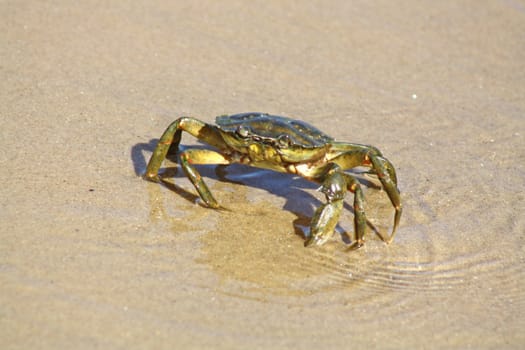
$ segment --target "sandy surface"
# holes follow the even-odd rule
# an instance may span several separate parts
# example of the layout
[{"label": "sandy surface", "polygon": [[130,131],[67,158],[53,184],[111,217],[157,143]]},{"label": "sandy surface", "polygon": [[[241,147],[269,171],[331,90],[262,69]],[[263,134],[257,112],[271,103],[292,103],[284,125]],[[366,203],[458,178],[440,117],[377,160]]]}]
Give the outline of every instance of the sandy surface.
[{"label": "sandy surface", "polygon": [[[0,349],[290,348],[521,348],[525,342],[525,206],[525,1],[321,1],[299,2],[261,1],[158,1],[126,2],[2,1],[0,10]],[[376,145],[397,166],[405,211],[396,241],[387,247],[372,233],[363,249],[347,253],[339,236],[321,248],[304,249],[301,234],[322,198],[313,184],[286,175],[236,166],[222,169],[211,166],[200,168],[216,197],[231,212],[218,212],[195,205],[195,191],[174,163],[166,162],[166,186],[145,182],[139,177],[163,129],[179,115],[192,115],[212,123],[216,115],[257,110],[299,118],[318,126],[336,139]],[[385,231],[391,223],[393,212],[385,193],[372,187],[366,190],[368,217]],[[352,213],[346,209],[338,230],[352,234]],[[184,144],[197,144],[186,135]]]}]

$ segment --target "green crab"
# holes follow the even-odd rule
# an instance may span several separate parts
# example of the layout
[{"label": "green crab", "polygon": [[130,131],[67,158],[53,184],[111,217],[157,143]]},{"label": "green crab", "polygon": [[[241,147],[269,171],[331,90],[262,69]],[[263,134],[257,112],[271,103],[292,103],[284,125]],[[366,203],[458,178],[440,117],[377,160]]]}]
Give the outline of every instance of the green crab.
[{"label": "green crab", "polygon": [[[320,245],[326,242],[333,234],[343,208],[343,200],[347,190],[354,194],[354,229],[355,239],[349,248],[360,248],[364,243],[365,231],[367,222],[364,209],[364,198],[361,186],[357,179],[344,171],[359,166],[370,167],[369,173],[378,177],[395,210],[393,230],[388,237],[378,232],[381,239],[388,244],[393,240],[402,214],[402,207],[395,169],[391,162],[384,157],[378,149],[372,146],[336,141],[316,128],[302,121],[261,113],[245,113],[228,116],[220,116],[216,118],[216,125],[208,124],[194,118],[182,117],[171,123],[161,137],[148,163],[144,178],[155,182],[159,182],[158,171],[167,155],[179,154],[180,164],[185,173],[195,187],[204,203],[211,208],[221,208],[194,166],[196,164],[225,164],[239,163],[286,173],[294,174],[321,184],[319,190],[325,194],[327,200],[315,212],[310,224],[310,233],[305,242],[304,246]],[[182,130],[217,149],[215,150],[191,148],[179,152]]]}]

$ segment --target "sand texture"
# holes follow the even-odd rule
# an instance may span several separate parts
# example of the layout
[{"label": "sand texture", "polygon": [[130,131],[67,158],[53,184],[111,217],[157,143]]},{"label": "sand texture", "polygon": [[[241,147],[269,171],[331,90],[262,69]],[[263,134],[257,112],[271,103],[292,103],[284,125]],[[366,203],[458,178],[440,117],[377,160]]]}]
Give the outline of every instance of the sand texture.
[{"label": "sand texture", "polygon": [[[166,1],[18,1],[0,1],[0,349],[520,349],[525,345],[525,1]],[[387,247],[370,229],[365,247],[348,252],[342,238],[353,237],[352,194],[347,194],[345,209],[333,239],[321,247],[303,248],[310,217],[324,200],[316,184],[289,175],[237,165],[228,167],[200,166],[199,171],[226,212],[198,206],[196,191],[174,161],[163,163],[163,184],[147,182],[140,177],[163,130],[176,118],[185,114],[213,124],[216,115],[260,111],[302,119],[339,140],[375,145],[396,165],[405,210],[396,240]],[[372,224],[386,232],[392,224],[393,210],[386,194],[370,176],[364,178],[367,216]],[[194,138],[185,134],[182,144],[205,147]]]}]

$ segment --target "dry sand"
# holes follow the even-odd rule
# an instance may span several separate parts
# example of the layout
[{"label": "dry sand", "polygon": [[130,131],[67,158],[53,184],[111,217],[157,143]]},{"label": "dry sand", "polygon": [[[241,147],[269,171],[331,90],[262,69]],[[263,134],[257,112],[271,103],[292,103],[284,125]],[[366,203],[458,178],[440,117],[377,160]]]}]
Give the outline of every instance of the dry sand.
[{"label": "dry sand", "polygon": [[[255,1],[187,1],[83,2],[19,0],[0,3],[0,291],[0,349],[280,348],[301,349],[336,348],[522,348],[525,343],[524,195],[525,173],[525,1]],[[218,212],[195,205],[195,191],[174,164],[166,162],[166,186],[145,182],[139,177],[163,129],[179,115],[191,115],[212,123],[215,115],[257,110],[290,116],[312,123],[338,139],[376,145],[396,165],[406,211],[395,242],[387,247],[372,233],[363,249],[347,253],[339,235],[323,247],[304,249],[301,234],[321,198],[314,185],[287,175],[236,166],[227,168],[203,167],[202,173],[218,200],[232,211]],[[368,218],[385,231],[391,223],[393,211],[384,192],[372,187],[366,190]],[[346,210],[338,230],[352,234],[352,213]],[[185,135],[184,144],[197,144]]]}]

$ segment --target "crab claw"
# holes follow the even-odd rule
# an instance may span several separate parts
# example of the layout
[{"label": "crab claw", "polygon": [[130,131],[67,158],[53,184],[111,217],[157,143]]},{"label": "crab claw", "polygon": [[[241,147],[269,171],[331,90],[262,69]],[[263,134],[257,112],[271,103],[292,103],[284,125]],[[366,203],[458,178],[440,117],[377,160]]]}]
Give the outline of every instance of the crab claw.
[{"label": "crab claw", "polygon": [[322,245],[333,236],[335,228],[338,222],[343,206],[343,199],[329,202],[322,205],[317,209],[312,219],[310,230],[310,235],[303,245],[306,247],[316,245]]}]

